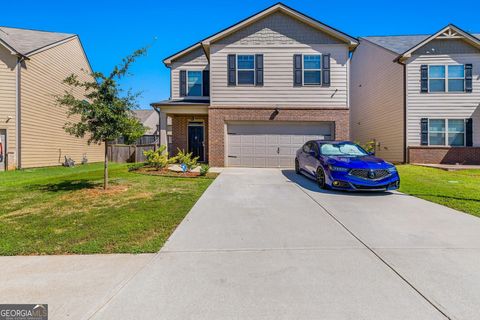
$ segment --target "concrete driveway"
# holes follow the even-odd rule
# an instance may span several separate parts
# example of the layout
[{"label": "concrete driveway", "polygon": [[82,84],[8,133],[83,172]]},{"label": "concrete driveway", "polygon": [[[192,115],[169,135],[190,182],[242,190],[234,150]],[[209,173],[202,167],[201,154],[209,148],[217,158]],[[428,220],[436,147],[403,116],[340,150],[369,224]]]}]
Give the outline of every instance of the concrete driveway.
[{"label": "concrete driveway", "polygon": [[314,183],[287,170],[265,169],[226,169],[200,199],[158,255],[151,260],[102,307],[91,317],[98,319],[324,319],[478,319],[480,310],[480,219],[431,203],[398,193],[384,194],[353,194],[320,192]]}]

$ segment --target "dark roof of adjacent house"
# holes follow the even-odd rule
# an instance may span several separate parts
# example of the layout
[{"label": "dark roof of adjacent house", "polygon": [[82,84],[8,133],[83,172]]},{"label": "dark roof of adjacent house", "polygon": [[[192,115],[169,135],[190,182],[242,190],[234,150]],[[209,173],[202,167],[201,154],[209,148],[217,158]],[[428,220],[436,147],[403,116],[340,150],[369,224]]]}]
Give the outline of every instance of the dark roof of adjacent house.
[{"label": "dark roof of adjacent house", "polygon": [[38,50],[62,41],[77,36],[74,34],[60,33],[16,28],[4,27],[0,26],[0,41],[5,44],[18,54],[26,56]]},{"label": "dark roof of adjacent house", "polygon": [[207,99],[177,99],[175,100],[165,100],[157,102],[151,103],[152,106],[161,105],[209,105],[211,100]]},{"label": "dark roof of adjacent house", "polygon": [[136,118],[139,119],[140,122],[144,123],[155,111],[153,110],[133,110],[133,112]]},{"label": "dark roof of adjacent house", "polygon": [[[420,43],[433,35],[430,34],[428,35],[409,35],[387,36],[372,36],[362,37],[359,39],[364,39],[398,54],[402,54]],[[475,37],[480,39],[480,34],[470,34]]]}]

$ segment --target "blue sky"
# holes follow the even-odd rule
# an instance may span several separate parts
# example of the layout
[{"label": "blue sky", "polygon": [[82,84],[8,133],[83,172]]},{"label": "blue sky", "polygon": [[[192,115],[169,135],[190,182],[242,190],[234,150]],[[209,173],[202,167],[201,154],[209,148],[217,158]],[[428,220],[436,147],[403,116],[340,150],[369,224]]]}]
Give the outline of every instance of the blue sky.
[{"label": "blue sky", "polygon": [[[125,88],[131,88],[136,92],[143,92],[139,101],[141,108],[148,108],[151,102],[162,100],[169,97],[169,70],[161,63],[164,58],[176,52],[277,2],[268,0],[248,0],[228,1],[224,0],[180,1],[149,1],[145,0],[127,1],[86,0],[78,1],[27,1],[20,4],[12,1],[2,2],[2,11],[11,13],[0,18],[0,25],[79,34],[93,68],[99,71],[107,72],[124,57],[136,49],[146,45],[152,44],[147,56],[140,59],[131,70],[133,75],[124,81]],[[351,1],[285,0],[284,3],[327,24],[354,36],[412,34],[426,34],[436,32],[448,23],[453,23],[467,31],[480,33],[480,1],[426,1],[418,0],[414,2],[388,1]]]}]

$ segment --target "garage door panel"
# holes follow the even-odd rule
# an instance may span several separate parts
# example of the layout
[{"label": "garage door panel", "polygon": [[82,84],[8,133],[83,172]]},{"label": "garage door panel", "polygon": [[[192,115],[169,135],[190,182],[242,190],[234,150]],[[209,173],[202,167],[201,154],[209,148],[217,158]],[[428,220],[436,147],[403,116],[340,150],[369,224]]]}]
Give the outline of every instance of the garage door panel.
[{"label": "garage door panel", "polygon": [[296,152],[306,141],[329,139],[333,138],[333,123],[327,122],[264,122],[256,121],[254,122],[239,122],[227,124],[227,151],[229,156],[236,156],[236,158],[228,157],[228,166],[259,167],[293,167]]}]

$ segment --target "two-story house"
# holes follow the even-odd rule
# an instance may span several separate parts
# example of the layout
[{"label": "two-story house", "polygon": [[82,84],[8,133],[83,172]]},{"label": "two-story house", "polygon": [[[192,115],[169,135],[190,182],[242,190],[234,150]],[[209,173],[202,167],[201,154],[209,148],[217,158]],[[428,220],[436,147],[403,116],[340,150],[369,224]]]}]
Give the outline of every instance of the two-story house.
[{"label": "two-story house", "polygon": [[[78,75],[80,80],[89,79],[90,65],[78,36],[74,34],[70,34],[4,27],[0,27],[0,170],[60,165],[66,155],[79,163],[85,155],[90,162],[103,161],[104,150],[103,146],[87,143],[87,138],[81,140],[65,132],[64,126],[67,121],[75,121],[75,118],[68,118],[66,108],[58,106],[56,98],[70,88],[62,82],[65,78],[73,73]],[[83,93],[80,89],[71,92],[80,97]]]},{"label": "two-story house", "polygon": [[375,140],[378,155],[393,162],[468,164],[480,164],[480,39],[478,34],[471,34],[453,25],[449,25],[436,33],[429,35],[390,36],[364,37],[359,39],[360,43],[352,56],[351,71],[351,134],[354,139],[364,143]]},{"label": "two-story house", "polygon": [[151,104],[161,111],[160,127],[162,144],[167,145],[167,117],[172,119],[171,153],[175,153],[177,148],[186,150],[215,166],[277,167],[292,166],[296,149],[310,139],[349,140],[349,74],[351,53],[358,44],[357,39],[282,4],[276,4],[165,59],[164,63],[171,71],[171,99]]}]

